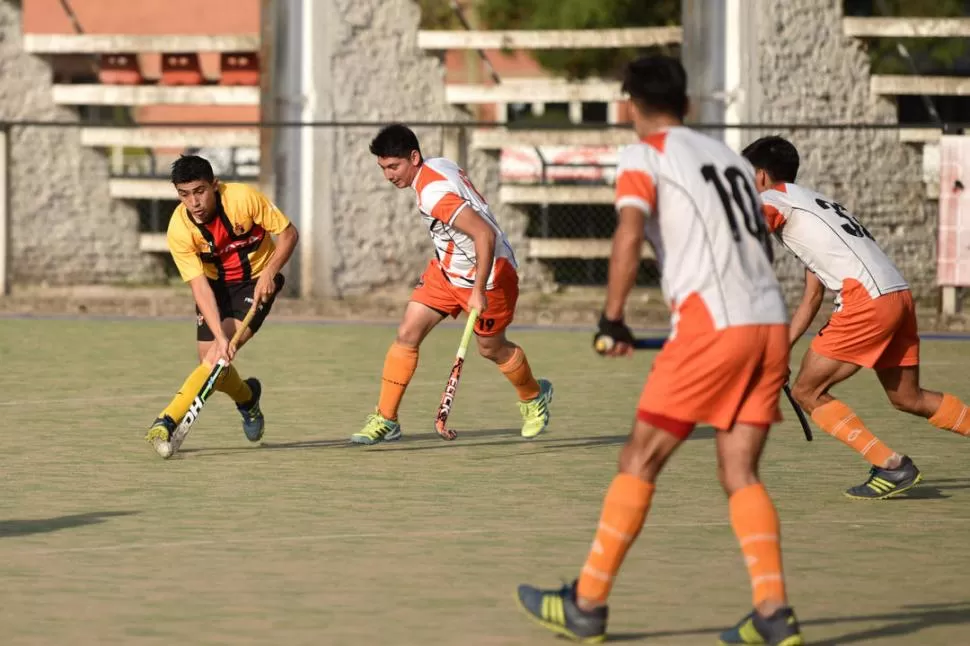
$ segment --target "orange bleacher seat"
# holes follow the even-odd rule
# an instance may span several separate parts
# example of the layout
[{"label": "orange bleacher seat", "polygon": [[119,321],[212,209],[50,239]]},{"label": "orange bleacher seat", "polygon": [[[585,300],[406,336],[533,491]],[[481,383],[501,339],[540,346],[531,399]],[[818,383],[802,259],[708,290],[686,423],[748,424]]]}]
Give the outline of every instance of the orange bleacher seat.
[{"label": "orange bleacher seat", "polygon": [[201,70],[198,53],[164,53],[162,58],[160,85],[199,85],[204,83],[204,78]]},{"label": "orange bleacher seat", "polygon": [[133,53],[112,53],[101,55],[99,61],[99,81],[104,84],[137,85],[144,83],[137,55]]},{"label": "orange bleacher seat", "polygon": [[221,68],[220,85],[234,85],[257,86],[260,82],[259,58],[257,52],[227,52],[222,54],[220,58]]}]

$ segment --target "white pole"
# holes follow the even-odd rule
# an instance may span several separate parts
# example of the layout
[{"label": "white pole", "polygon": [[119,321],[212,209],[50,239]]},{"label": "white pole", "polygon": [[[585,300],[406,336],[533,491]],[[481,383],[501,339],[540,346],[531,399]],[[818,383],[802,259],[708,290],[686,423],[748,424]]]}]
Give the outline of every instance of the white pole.
[{"label": "white pole", "polygon": [[9,217],[8,174],[9,130],[4,126],[0,130],[0,295],[9,295],[8,273],[9,251]]},{"label": "white pole", "polygon": [[[305,298],[311,296],[314,292],[314,229],[314,204],[315,200],[314,171],[315,154],[314,143],[314,129],[303,125],[300,129],[300,224],[302,241],[300,245],[300,295]],[[300,84],[302,100],[301,122],[306,123],[314,120],[316,111],[316,96],[314,82],[314,55],[313,10],[314,0],[302,0],[301,49],[301,80]]]},{"label": "white pole", "polygon": [[[741,0],[725,0],[725,6],[724,27],[725,31],[724,44],[724,85],[723,89],[724,121],[725,125],[741,123],[741,97],[740,93],[742,85],[741,54]],[[724,134],[724,143],[738,153],[741,149],[742,134],[739,128],[726,128]]]}]

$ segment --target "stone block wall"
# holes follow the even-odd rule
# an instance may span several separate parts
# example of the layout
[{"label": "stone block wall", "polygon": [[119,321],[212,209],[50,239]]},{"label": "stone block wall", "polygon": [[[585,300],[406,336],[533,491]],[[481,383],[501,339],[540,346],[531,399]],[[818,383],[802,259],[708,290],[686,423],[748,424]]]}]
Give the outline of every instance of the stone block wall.
[{"label": "stone block wall", "polygon": [[[870,95],[870,63],[862,42],[842,34],[842,0],[754,0],[751,12],[755,16],[753,70],[750,117],[758,123],[896,123],[896,109],[891,100]],[[797,145],[802,161],[798,181],[834,198],[856,215],[897,264],[921,301],[935,299],[936,217],[924,193],[920,148],[900,142],[895,128],[881,130],[865,129],[776,131]],[[789,298],[800,298],[804,270],[782,249],[776,266]],[[768,132],[757,132],[745,137],[746,142]]]},{"label": "stone block wall", "polygon": [[[10,197],[10,282],[17,284],[48,284],[55,285],[157,281],[163,274],[159,260],[139,251],[138,214],[130,204],[111,199],[108,192],[108,163],[102,152],[80,146],[80,129],[69,127],[13,127],[10,134],[9,183]],[[32,120],[77,121],[75,110],[53,104],[51,69],[41,58],[24,53],[22,46],[21,11],[18,3],[0,0],[0,120]]]}]

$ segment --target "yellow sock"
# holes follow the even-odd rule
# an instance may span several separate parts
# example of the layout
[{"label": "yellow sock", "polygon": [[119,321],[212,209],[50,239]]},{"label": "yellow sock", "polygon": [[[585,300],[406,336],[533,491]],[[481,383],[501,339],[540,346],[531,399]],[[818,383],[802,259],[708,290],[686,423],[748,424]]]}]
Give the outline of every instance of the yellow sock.
[{"label": "yellow sock", "polygon": [[221,374],[215,386],[218,391],[223,392],[230,396],[236,404],[240,404],[248,402],[252,399],[253,394],[248,384],[244,382],[234,366],[230,364]]},{"label": "yellow sock", "polygon": [[177,424],[181,421],[191,405],[192,401],[204,384],[212,368],[205,363],[198,365],[183,383],[173,400],[166,407],[158,417],[168,416]]}]

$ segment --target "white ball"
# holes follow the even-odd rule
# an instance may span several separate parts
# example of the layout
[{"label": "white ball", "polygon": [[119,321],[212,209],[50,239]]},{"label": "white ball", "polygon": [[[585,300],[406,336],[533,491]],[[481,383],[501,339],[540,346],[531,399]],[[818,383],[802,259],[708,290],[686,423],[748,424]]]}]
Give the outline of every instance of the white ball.
[{"label": "white ball", "polygon": [[597,352],[604,353],[609,352],[614,346],[614,341],[611,337],[607,336],[600,336],[595,343],[595,348]]},{"label": "white ball", "polygon": [[170,442],[164,441],[159,441],[154,444],[154,447],[159,456],[160,456],[164,459],[168,459],[173,454],[172,446]]}]

